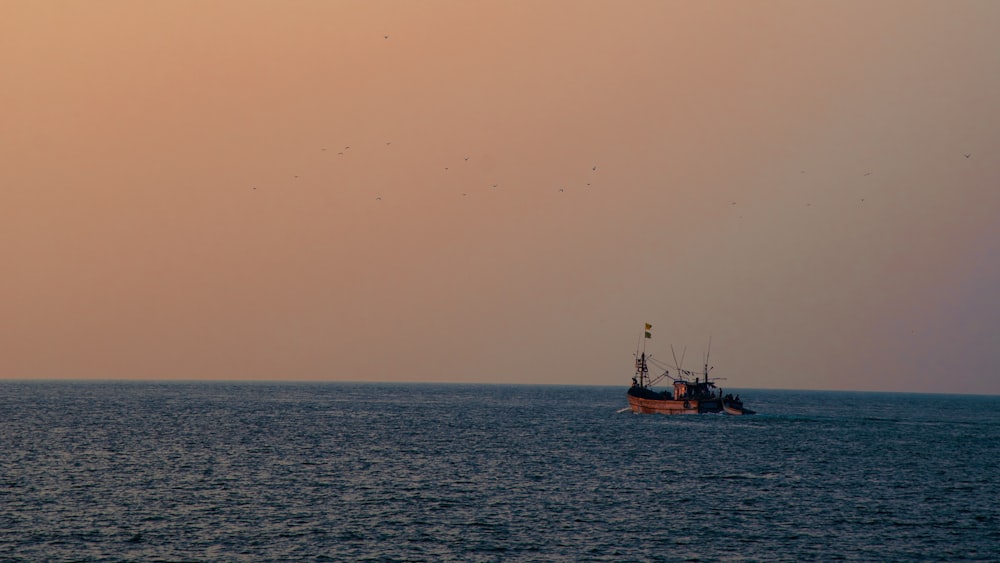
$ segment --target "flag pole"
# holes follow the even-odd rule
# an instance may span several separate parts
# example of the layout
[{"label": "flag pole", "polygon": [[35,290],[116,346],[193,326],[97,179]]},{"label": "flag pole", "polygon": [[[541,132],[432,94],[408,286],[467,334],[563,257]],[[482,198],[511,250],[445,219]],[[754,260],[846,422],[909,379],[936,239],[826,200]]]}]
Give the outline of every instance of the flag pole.
[{"label": "flag pole", "polygon": [[645,346],[645,341],[651,337],[650,331],[652,327],[650,323],[645,323],[643,333],[641,337],[642,347],[641,345],[640,375],[640,379],[644,380],[648,371],[646,363]]}]

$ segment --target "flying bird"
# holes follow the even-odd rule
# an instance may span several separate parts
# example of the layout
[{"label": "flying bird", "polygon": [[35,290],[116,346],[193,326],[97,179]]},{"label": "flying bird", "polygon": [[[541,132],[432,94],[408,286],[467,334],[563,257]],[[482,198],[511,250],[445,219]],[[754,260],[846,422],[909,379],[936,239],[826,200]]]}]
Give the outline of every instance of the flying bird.
[{"label": "flying bird", "polygon": [[384,39],[388,39],[389,37],[389,35],[384,35]]},{"label": "flying bird", "polygon": [[967,159],[971,157],[971,153],[964,153],[965,158],[967,158]]}]

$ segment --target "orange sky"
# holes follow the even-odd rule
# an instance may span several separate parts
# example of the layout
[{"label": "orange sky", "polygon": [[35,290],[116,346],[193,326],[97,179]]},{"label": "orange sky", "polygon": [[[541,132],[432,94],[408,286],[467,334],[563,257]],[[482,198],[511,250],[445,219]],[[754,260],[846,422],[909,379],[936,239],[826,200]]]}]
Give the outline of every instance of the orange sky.
[{"label": "orange sky", "polygon": [[714,373],[739,387],[1000,393],[1000,37],[1000,4],[993,2],[266,2],[2,2],[0,19],[0,377],[450,381],[627,385],[642,323],[654,324],[650,350],[663,360],[687,345],[686,368],[696,368],[711,336]]}]

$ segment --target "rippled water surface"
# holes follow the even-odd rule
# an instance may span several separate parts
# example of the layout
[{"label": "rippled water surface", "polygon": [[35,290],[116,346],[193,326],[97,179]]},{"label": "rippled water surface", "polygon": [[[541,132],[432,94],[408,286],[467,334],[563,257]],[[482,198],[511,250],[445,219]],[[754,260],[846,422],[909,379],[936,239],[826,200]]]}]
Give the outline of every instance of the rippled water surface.
[{"label": "rippled water surface", "polygon": [[415,561],[935,560],[997,560],[1000,556],[1000,397],[742,390],[744,401],[761,414],[752,417],[636,415],[626,412],[625,388],[586,387],[349,384],[1,382],[0,395],[0,560]]}]

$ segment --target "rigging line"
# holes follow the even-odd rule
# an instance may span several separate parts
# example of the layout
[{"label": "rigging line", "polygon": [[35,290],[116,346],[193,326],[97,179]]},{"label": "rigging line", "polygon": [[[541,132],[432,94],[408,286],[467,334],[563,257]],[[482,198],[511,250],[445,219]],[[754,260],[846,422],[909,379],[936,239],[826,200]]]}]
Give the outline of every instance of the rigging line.
[{"label": "rigging line", "polygon": [[656,367],[663,369],[669,368],[679,373],[682,373],[694,375],[702,375],[702,372],[700,372],[684,369],[676,365],[674,365],[661,361],[651,359],[647,356],[647,361],[652,364]]},{"label": "rigging line", "polygon": [[676,370],[676,366],[673,366],[665,362],[660,361],[647,358],[647,361],[652,364],[656,367],[663,369],[672,368]]}]

